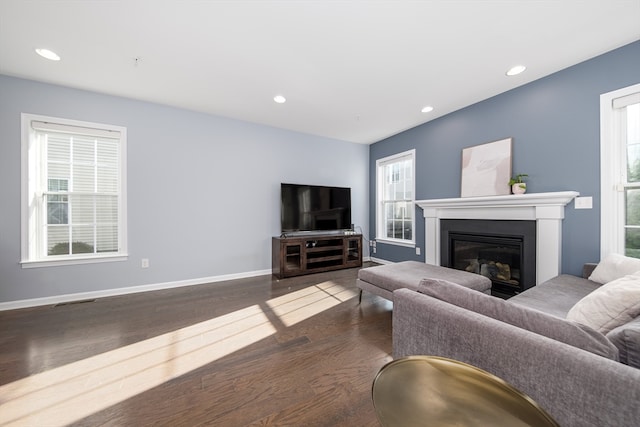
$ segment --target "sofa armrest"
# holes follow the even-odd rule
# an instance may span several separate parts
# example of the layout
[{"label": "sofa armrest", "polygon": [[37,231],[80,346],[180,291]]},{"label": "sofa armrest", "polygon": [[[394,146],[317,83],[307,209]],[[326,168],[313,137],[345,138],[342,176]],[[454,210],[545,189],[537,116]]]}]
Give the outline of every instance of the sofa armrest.
[{"label": "sofa armrest", "polygon": [[640,371],[627,366],[499,321],[404,288],[394,292],[393,335],[393,358],[422,354],[441,356],[465,362],[496,375],[531,397],[563,426],[633,426],[640,417]]},{"label": "sofa armrest", "polygon": [[584,279],[588,279],[593,272],[595,268],[596,268],[598,264],[596,263],[585,263],[583,266],[582,276]]}]

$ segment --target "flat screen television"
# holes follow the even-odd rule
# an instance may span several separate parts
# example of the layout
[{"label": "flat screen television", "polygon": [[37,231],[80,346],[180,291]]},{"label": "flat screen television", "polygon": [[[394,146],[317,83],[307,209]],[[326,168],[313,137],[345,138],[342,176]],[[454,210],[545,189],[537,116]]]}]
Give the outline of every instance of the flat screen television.
[{"label": "flat screen television", "polygon": [[346,230],[351,228],[351,201],[350,188],[282,183],[281,188],[281,221],[282,233],[293,232],[325,231]]}]

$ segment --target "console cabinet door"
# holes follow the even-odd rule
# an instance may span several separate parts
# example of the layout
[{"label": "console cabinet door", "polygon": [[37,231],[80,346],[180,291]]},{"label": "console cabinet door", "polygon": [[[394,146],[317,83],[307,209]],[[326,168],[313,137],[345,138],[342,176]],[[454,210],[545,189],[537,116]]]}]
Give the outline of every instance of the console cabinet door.
[{"label": "console cabinet door", "polygon": [[282,239],[275,236],[272,240],[272,273],[278,278],[283,278],[297,275],[304,274],[305,256],[305,252],[303,248],[303,241],[299,239]]},{"label": "console cabinet door", "polygon": [[299,241],[294,243],[282,242],[281,251],[282,249],[282,263],[283,261],[282,270],[284,276],[295,275],[300,274],[304,265],[304,254],[302,242]]},{"label": "console cabinet door", "polygon": [[362,240],[361,236],[346,238],[345,240],[344,265],[350,267],[356,267],[362,265]]}]

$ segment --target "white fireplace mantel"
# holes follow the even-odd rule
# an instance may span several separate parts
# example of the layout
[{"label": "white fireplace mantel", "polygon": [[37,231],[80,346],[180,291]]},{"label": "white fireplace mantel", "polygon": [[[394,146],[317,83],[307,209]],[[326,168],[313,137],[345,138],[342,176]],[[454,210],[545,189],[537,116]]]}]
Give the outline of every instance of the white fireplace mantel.
[{"label": "white fireplace mantel", "polygon": [[574,191],[563,192],[532,193],[520,195],[511,195],[422,200],[414,202],[423,209],[425,220],[425,249],[426,263],[440,266],[440,219],[522,220],[535,220],[537,225],[536,250],[536,285],[560,274],[561,268],[562,234],[562,223],[565,206],[580,194]]}]

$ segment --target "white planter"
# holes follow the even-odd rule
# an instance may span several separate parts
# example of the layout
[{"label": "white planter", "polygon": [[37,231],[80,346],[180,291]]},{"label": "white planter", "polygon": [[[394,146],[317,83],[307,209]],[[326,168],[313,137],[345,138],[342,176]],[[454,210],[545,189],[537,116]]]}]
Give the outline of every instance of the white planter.
[{"label": "white planter", "polygon": [[512,193],[515,195],[520,195],[525,193],[526,191],[526,183],[517,183],[512,185]]}]

